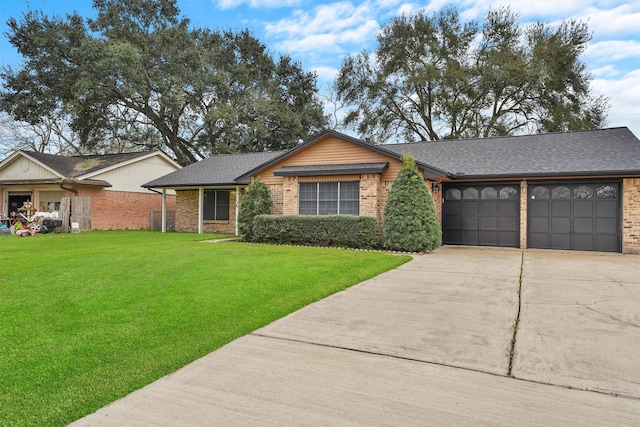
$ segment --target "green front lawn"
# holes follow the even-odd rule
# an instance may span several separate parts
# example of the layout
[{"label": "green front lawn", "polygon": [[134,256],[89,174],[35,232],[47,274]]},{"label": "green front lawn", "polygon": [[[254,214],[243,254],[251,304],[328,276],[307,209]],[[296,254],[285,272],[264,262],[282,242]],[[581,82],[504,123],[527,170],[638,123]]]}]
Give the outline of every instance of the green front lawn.
[{"label": "green front lawn", "polygon": [[206,235],[133,231],[94,231],[76,234],[51,234],[22,238],[0,234],[0,425],[65,425],[175,370],[231,341],[317,300],[404,263],[410,257],[371,252],[229,243],[204,243],[199,240],[215,237]]}]

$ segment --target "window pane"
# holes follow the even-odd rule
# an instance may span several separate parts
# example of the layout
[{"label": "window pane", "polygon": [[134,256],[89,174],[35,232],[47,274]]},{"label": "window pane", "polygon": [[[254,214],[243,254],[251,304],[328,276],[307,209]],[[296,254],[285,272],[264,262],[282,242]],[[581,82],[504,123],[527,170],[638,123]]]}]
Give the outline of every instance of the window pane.
[{"label": "window pane", "polygon": [[339,214],[344,214],[359,215],[359,182],[355,181],[356,182],[340,182],[339,188],[340,194],[340,199]]},{"label": "window pane", "polygon": [[460,190],[456,189],[451,189],[447,190],[445,195],[445,199],[454,200],[460,200],[461,198],[461,194]]},{"label": "window pane", "polygon": [[487,187],[482,190],[481,194],[481,198],[484,199],[497,199],[497,191],[495,188],[491,187]]},{"label": "window pane", "polygon": [[319,201],[336,201],[337,203],[338,197],[338,183],[336,182],[328,183],[324,182],[319,184],[319,198],[318,196]]},{"label": "window pane", "polygon": [[229,220],[229,190],[217,190],[216,193],[216,220]]},{"label": "window pane", "polygon": [[538,186],[533,189],[531,193],[531,199],[548,199],[549,197],[549,192],[547,188],[545,187]]},{"label": "window pane", "polygon": [[340,204],[340,214],[345,215],[359,215],[359,201],[342,201],[341,199]]},{"label": "window pane", "polygon": [[318,214],[320,215],[324,215],[337,214],[338,210],[338,201],[324,201],[320,200],[318,204]]},{"label": "window pane", "polygon": [[500,199],[517,199],[518,197],[518,192],[515,188],[511,187],[503,187],[500,191]]},{"label": "window pane", "polygon": [[570,199],[570,195],[571,193],[569,189],[567,187],[563,186],[557,186],[559,187],[555,187],[552,191],[552,198],[555,199]]},{"label": "window pane", "polygon": [[463,199],[478,199],[479,197],[479,193],[477,189],[473,188],[466,188],[463,192]]},{"label": "window pane", "polygon": [[617,190],[614,186],[608,185],[604,185],[599,187],[596,189],[596,197],[599,199],[613,199],[617,198]]},{"label": "window pane", "polygon": [[215,220],[215,190],[204,190],[203,211],[203,220]]},{"label": "window pane", "polygon": [[340,182],[340,200],[349,200],[353,201],[355,200],[359,200],[359,182]]},{"label": "window pane", "polygon": [[299,188],[299,214],[304,215],[317,215],[317,183],[300,183]]}]

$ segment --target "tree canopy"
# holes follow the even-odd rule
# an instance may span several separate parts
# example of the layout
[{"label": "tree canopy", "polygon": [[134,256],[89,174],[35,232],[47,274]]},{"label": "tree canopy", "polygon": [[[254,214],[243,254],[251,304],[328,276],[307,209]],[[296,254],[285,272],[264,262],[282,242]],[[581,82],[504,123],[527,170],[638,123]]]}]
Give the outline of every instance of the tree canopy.
[{"label": "tree canopy", "polygon": [[580,59],[591,36],[586,23],[574,20],[564,21],[556,25],[537,23],[525,26],[509,8],[501,8],[487,12],[484,22],[463,21],[455,8],[447,7],[431,15],[425,12],[397,17],[378,34],[376,52],[363,51],[344,59],[336,81],[338,98],[352,106],[344,119],[344,126],[355,126],[361,137],[380,143],[396,138],[403,141],[499,136],[520,133],[551,132],[598,128],[604,125],[608,106],[608,98],[592,96],[590,88],[591,78]]},{"label": "tree canopy", "polygon": [[76,14],[49,17],[35,10],[24,14],[20,20],[10,18],[7,36],[25,60],[20,68],[4,67],[0,72],[4,84],[0,99],[0,109],[16,119],[33,124],[61,114],[70,117],[70,125],[85,147],[95,147],[112,140],[125,141],[138,149],[159,148],[175,156],[180,163],[187,164],[214,153],[266,151],[290,148],[323,128],[327,122],[318,99],[315,74],[303,71],[300,63],[285,55],[275,57],[247,30],[237,32],[192,28],[188,20],[180,17],[175,0],[94,0],[93,5],[98,12],[95,20],[87,20]]}]

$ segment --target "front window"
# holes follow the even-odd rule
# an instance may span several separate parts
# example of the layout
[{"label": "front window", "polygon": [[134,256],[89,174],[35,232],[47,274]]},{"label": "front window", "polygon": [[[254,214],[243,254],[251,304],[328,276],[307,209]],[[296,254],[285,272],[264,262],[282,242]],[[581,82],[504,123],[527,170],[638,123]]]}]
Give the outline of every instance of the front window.
[{"label": "front window", "polygon": [[300,183],[299,192],[299,214],[304,215],[317,215],[344,214],[359,215],[359,182],[355,181],[347,181],[345,182],[330,182]]},{"label": "front window", "polygon": [[229,190],[204,190],[204,197],[203,216],[204,220],[229,220]]}]

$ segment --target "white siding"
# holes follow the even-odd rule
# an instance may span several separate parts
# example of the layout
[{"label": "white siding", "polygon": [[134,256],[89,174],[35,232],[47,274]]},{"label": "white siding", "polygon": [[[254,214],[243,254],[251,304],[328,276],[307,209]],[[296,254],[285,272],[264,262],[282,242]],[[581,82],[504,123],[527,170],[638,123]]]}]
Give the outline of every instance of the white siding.
[{"label": "white siding", "polygon": [[23,180],[60,178],[59,177],[40,165],[25,157],[19,156],[15,160],[0,171],[0,180]]},{"label": "white siding", "polygon": [[150,191],[141,187],[144,184],[175,171],[177,168],[159,156],[155,156],[107,171],[103,173],[91,176],[91,179],[105,180],[113,186],[105,189],[108,191],[119,191],[130,192],[149,193]]}]

